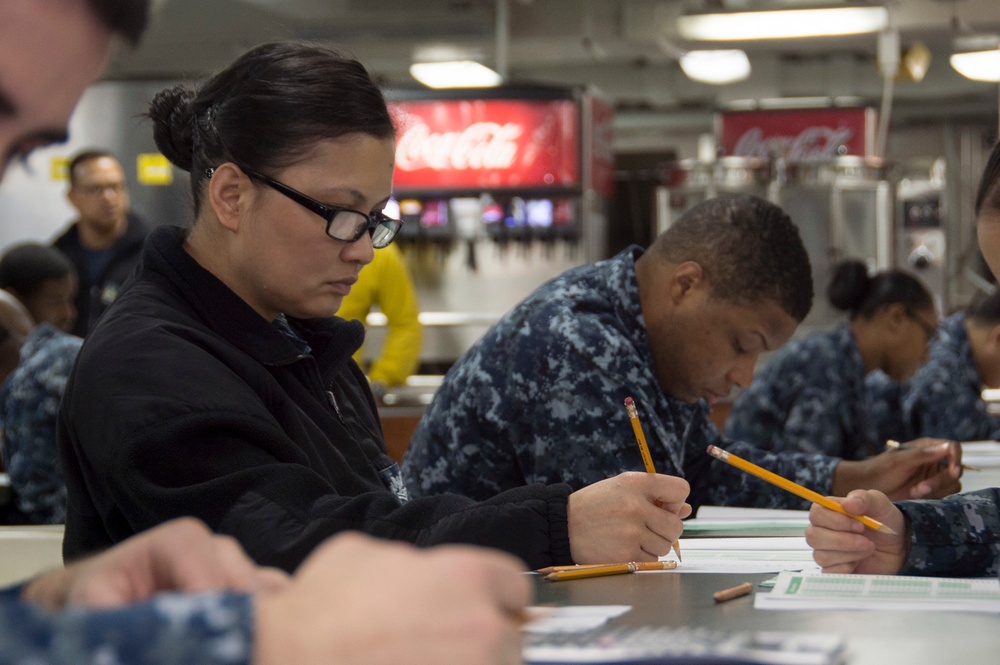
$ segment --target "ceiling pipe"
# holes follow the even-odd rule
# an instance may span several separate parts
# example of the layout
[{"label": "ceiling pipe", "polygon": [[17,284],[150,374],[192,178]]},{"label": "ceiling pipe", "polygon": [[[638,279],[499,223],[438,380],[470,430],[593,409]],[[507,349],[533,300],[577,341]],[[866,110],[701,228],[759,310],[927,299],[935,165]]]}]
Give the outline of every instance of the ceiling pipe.
[{"label": "ceiling pipe", "polygon": [[503,82],[506,83],[508,79],[509,47],[510,33],[510,15],[509,0],[496,0],[496,4],[495,63],[495,70],[500,76]]}]

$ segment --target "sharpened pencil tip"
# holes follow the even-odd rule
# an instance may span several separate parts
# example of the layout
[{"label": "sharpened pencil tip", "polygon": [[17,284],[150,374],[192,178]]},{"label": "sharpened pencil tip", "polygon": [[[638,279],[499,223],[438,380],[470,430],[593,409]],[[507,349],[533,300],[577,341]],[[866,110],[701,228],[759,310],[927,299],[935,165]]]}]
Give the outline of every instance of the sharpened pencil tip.
[{"label": "sharpened pencil tip", "polygon": [[899,535],[894,530],[884,524],[880,524],[879,528],[877,530],[884,533],[895,536]]}]

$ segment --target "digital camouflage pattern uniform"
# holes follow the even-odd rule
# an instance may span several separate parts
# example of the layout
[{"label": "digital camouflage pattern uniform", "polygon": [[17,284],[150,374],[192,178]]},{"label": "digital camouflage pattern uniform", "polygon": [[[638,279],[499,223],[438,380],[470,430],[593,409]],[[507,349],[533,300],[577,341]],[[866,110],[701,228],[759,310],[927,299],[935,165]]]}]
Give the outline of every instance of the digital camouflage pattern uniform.
[{"label": "digital camouflage pattern uniform", "polygon": [[762,449],[777,452],[809,452],[855,460],[865,459],[879,451],[876,430],[868,409],[869,399],[862,356],[848,324],[843,323],[830,332],[814,334],[794,341],[773,355],[765,367],[756,373],[750,386],[736,398],[727,423],[726,434],[731,437],[752,442]]},{"label": "digital camouflage pattern uniform", "polygon": [[915,436],[935,437],[964,441],[997,439],[1000,435],[1000,421],[988,413],[981,395],[982,381],[973,359],[972,351],[965,326],[965,313],[958,313],[941,322],[936,339],[930,348],[928,360],[908,383],[903,399],[903,411],[905,419]]},{"label": "digital camouflage pattern uniform", "polygon": [[994,488],[951,496],[941,500],[905,501],[896,504],[908,519],[911,534],[909,555],[902,574],[925,575],[942,575],[963,577],[992,576],[997,574],[1000,551],[1000,490]]},{"label": "digital camouflage pattern uniform", "polygon": [[20,521],[31,523],[64,523],[66,514],[66,486],[57,462],[56,422],[61,396],[83,339],[63,332],[44,322],[35,327],[26,339],[20,353],[20,364],[7,378],[0,389],[0,425],[3,429],[3,462],[10,476]]},{"label": "digital camouflage pattern uniform", "polygon": [[249,595],[209,594],[195,595],[163,594],[145,602],[110,610],[72,609],[54,613],[18,600],[19,587],[0,592],[0,665],[68,665],[91,664],[166,665],[244,665],[250,663],[252,652],[253,609]]},{"label": "digital camouflage pattern uniform", "polygon": [[825,494],[830,492],[835,459],[818,455],[773,455],[744,443],[724,439],[708,418],[708,406],[703,400],[691,405],[663,394],[654,374],[649,341],[640,306],[634,263],[643,250],[633,246],[610,260],[572,269],[538,289],[495,324],[450,370],[414,434],[404,460],[404,478],[411,495],[420,496],[452,492],[483,500],[501,491],[531,483],[569,483],[575,490],[626,471],[642,471],[644,467],[623,402],[633,396],[657,472],[686,477],[692,486],[689,503],[805,509],[807,502],[706,455],[706,447],[712,443]]}]

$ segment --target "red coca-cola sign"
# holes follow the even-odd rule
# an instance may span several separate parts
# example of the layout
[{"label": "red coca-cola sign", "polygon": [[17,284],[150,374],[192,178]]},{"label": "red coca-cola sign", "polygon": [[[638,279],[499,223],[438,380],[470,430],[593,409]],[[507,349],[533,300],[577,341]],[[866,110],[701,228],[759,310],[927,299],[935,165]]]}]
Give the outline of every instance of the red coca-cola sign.
[{"label": "red coca-cola sign", "polygon": [[789,161],[808,161],[827,160],[844,155],[869,156],[874,148],[875,111],[867,108],[839,108],[833,109],[771,110],[767,111],[729,112],[721,114],[719,133],[721,149],[725,155],[752,157],[764,160],[782,157]]},{"label": "red coca-cola sign", "polygon": [[577,103],[571,100],[521,100],[484,99],[464,100],[405,101],[390,104],[397,123],[397,138],[394,187],[397,191],[418,190],[465,190],[521,188],[561,188],[576,187],[580,185],[579,128],[579,112]]}]

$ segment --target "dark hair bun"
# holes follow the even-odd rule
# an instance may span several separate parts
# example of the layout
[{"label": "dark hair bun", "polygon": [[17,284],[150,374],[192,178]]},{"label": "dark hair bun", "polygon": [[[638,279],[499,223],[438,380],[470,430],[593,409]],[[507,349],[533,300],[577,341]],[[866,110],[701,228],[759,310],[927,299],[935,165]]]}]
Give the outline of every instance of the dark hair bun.
[{"label": "dark hair bun", "polygon": [[828,298],[832,305],[839,310],[854,311],[859,309],[869,291],[872,282],[866,264],[857,260],[848,260],[837,265],[827,291]]},{"label": "dark hair bun", "polygon": [[195,91],[182,84],[160,91],[151,101],[147,115],[154,123],[153,135],[156,146],[173,164],[186,171],[191,171],[193,156],[193,137],[194,125],[192,104],[196,95]]}]

